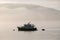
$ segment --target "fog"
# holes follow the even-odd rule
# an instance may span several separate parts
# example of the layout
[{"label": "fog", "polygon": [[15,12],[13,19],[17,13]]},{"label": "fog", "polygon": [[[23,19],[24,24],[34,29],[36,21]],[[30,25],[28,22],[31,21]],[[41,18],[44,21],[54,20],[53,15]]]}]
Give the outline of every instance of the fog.
[{"label": "fog", "polygon": [[45,7],[52,8],[59,10],[60,10],[60,0],[0,0],[0,3],[16,3],[29,4],[33,4],[40,5]]},{"label": "fog", "polygon": [[[52,8],[49,8],[38,5],[28,4],[0,4],[0,40],[59,40],[60,38],[60,11]],[[18,32],[17,27],[17,26],[21,26],[26,23],[27,23],[30,22],[36,26],[38,30],[39,31],[31,32],[21,32],[23,31]],[[40,30],[43,28],[47,30],[43,32],[43,31]],[[12,30],[15,29],[15,31]]]},{"label": "fog", "polygon": [[60,21],[60,11],[58,10],[57,10],[50,8],[44,7],[37,5],[33,5],[29,4],[31,5],[25,4],[0,4],[0,20],[1,22],[6,21],[19,21],[17,20],[22,21]]}]

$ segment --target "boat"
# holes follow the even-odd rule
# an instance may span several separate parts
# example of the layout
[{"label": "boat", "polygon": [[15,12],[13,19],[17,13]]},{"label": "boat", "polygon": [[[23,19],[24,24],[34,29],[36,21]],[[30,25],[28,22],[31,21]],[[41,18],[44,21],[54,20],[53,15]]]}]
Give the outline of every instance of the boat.
[{"label": "boat", "polygon": [[45,29],[42,29],[42,31],[45,31]]},{"label": "boat", "polygon": [[37,29],[34,24],[27,23],[29,24],[24,24],[24,25],[20,27],[16,27],[18,28],[18,31],[37,31]]}]

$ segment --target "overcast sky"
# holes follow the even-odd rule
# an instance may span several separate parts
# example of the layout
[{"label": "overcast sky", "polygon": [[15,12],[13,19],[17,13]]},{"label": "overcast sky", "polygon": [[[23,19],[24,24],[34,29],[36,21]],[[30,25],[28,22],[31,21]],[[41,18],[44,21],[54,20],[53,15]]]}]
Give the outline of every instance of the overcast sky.
[{"label": "overcast sky", "polygon": [[20,3],[27,4],[25,3],[30,4],[37,4],[38,5],[47,7],[52,8],[59,10],[60,10],[60,0],[0,0],[0,3]]},{"label": "overcast sky", "polygon": [[[9,21],[9,22],[13,20],[14,21],[15,20],[15,21],[20,21],[20,20],[23,20],[24,21],[24,20],[30,21],[30,20],[39,20],[40,21],[40,20],[43,20],[44,21],[46,20],[47,21],[48,20],[48,21],[52,21],[53,20],[54,21],[55,20],[55,21],[60,21],[60,11],[57,11],[60,10],[60,6],[59,3],[60,1],[59,0],[50,0],[48,1],[48,0],[45,0],[45,1],[44,0],[0,0],[0,3],[21,3],[21,4],[0,4],[0,22],[3,22],[3,21]],[[31,4],[36,4],[36,5],[31,5]],[[57,10],[55,10],[56,8]],[[49,7],[51,7],[49,8]],[[11,20],[11,19],[13,19]],[[53,9],[54,8],[54,9]]]},{"label": "overcast sky", "polygon": [[36,5],[22,4],[0,4],[0,20],[1,24],[3,22],[8,22],[6,21],[10,22],[14,22],[13,21],[15,22],[24,21],[60,21],[60,11],[50,8],[40,6]]}]

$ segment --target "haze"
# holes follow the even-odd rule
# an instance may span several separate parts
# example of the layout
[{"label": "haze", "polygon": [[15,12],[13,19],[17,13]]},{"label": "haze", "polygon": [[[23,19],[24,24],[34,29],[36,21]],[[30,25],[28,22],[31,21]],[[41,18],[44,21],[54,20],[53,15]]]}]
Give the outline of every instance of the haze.
[{"label": "haze", "polygon": [[[49,8],[38,5],[28,4],[13,4],[9,3],[11,4],[0,4],[0,33],[1,37],[0,35],[0,40],[51,40],[49,39],[54,40],[60,40],[60,11],[58,10],[53,9],[55,8]],[[18,32],[17,30],[17,26],[20,26],[18,25],[23,26],[21,24],[27,23],[31,21],[34,25],[35,24],[38,29],[38,31],[34,32]],[[44,28],[47,30],[43,32],[42,33],[41,29]],[[15,31],[12,30],[15,29]]]},{"label": "haze", "polygon": [[55,9],[60,10],[60,0],[0,0],[0,3],[16,3],[29,4],[34,4],[46,7],[50,8],[54,8]]},{"label": "haze", "polygon": [[56,21],[60,21],[60,11],[50,8],[44,7],[37,5],[33,5],[29,4],[31,5],[25,4],[0,4],[0,20],[3,21],[7,21],[7,20],[9,21],[13,20],[18,21],[18,20],[23,21],[29,21],[36,20],[34,21],[38,20],[36,21],[43,21],[41,20],[46,21],[53,21],[51,20]]}]

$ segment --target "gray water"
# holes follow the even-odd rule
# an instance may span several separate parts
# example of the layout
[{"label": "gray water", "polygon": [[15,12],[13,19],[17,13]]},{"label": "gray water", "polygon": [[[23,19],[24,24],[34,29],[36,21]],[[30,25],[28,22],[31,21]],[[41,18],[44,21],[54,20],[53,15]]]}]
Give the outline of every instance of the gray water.
[{"label": "gray water", "polygon": [[[38,29],[38,31],[30,31],[32,32],[25,31],[27,32],[23,31],[18,32],[17,27],[18,26],[19,26],[23,25],[24,23],[25,22],[15,23],[10,23],[0,24],[0,40],[59,40],[60,38],[60,24],[59,26],[60,22],[60,21],[56,21],[52,22],[54,21],[48,22],[50,21],[46,22],[48,21],[42,22],[44,21],[40,22],[42,21],[33,21],[35,22],[31,22],[34,24],[35,24],[35,25]],[[43,28],[47,30],[44,31],[40,30]],[[15,29],[15,31],[12,30]],[[19,25],[20,23],[21,25]]]}]

